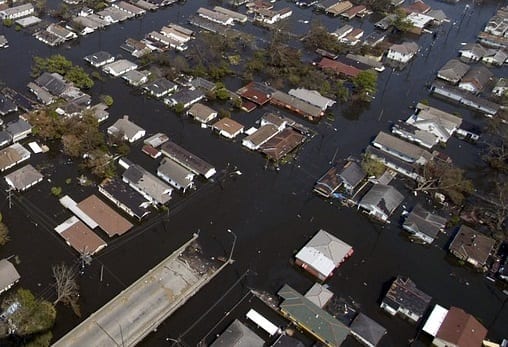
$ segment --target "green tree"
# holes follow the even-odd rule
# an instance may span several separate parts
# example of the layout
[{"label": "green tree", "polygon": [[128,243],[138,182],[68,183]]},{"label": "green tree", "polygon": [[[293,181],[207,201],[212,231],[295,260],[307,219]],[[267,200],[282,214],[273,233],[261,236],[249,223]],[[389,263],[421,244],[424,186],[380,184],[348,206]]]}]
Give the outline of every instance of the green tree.
[{"label": "green tree", "polygon": [[180,114],[184,112],[185,108],[183,104],[182,103],[178,103],[173,106],[174,113],[175,111],[178,114]]},{"label": "green tree", "polygon": [[51,192],[54,196],[59,197],[62,193],[62,188],[59,186],[54,186],[51,188]]},{"label": "green tree", "polygon": [[361,165],[362,169],[366,172],[368,176],[380,177],[384,172],[386,169],[384,165],[380,162],[372,158],[367,154],[365,154],[362,159]]},{"label": "green tree", "polygon": [[372,70],[363,70],[352,80],[355,90],[362,100],[368,101],[376,93],[377,77],[377,73]]},{"label": "green tree", "polygon": [[396,9],[395,14],[396,16],[392,24],[396,29],[403,32],[407,32],[411,30],[413,27],[412,23],[406,18],[407,16],[405,12],[401,9]]},{"label": "green tree", "polygon": [[32,339],[28,341],[24,344],[24,347],[48,347],[51,345],[51,341],[53,337],[52,331],[48,331],[43,333],[34,335]]},{"label": "green tree", "polygon": [[14,23],[15,22],[11,19],[7,18],[3,20],[3,25],[7,27],[11,27]]},{"label": "green tree", "polygon": [[109,95],[102,95],[101,97],[101,101],[106,105],[109,107],[113,105],[114,101],[112,97]]},{"label": "green tree", "polygon": [[7,226],[2,222],[0,222],[0,246],[1,246],[5,245],[9,240],[10,242],[9,230]]}]

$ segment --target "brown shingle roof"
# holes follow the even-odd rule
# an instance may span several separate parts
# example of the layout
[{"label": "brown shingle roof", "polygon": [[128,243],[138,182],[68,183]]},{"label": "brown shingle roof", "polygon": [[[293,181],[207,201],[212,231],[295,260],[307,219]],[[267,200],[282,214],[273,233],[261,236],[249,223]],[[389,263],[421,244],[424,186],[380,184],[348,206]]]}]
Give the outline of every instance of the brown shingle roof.
[{"label": "brown shingle roof", "polygon": [[487,334],[487,329],[481,324],[471,315],[459,308],[451,307],[439,329],[436,337],[452,344],[462,347],[480,347]]},{"label": "brown shingle roof", "polygon": [[79,203],[77,206],[97,223],[100,227],[103,230],[111,237],[115,235],[121,235],[131,229],[133,225],[110,207],[95,195],[92,195]]},{"label": "brown shingle roof", "polygon": [[324,57],[325,58],[322,58],[318,65],[320,68],[325,69],[329,69],[335,72],[335,73],[344,75],[348,77],[355,77],[362,71],[355,67],[336,61],[332,60],[328,58]]}]

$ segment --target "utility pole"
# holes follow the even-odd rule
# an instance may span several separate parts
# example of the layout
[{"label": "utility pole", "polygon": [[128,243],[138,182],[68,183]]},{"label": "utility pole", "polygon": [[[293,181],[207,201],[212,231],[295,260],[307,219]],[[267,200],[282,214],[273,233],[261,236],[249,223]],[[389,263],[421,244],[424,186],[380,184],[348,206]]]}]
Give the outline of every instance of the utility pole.
[{"label": "utility pole", "polygon": [[12,207],[12,187],[8,187],[10,188],[7,190],[8,195],[8,199],[9,209],[13,208]]}]

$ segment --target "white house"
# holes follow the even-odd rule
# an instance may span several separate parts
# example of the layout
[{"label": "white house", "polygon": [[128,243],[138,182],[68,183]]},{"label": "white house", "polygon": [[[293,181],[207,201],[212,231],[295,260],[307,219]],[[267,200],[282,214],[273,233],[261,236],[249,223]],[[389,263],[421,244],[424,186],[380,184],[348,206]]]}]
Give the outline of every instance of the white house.
[{"label": "white house", "polygon": [[123,118],[119,119],[111,126],[107,129],[107,133],[114,136],[121,136],[125,140],[129,141],[131,143],[136,141],[140,139],[145,136],[146,131],[145,130],[129,120],[126,114]]},{"label": "white house", "polygon": [[20,18],[25,17],[34,13],[34,6],[30,3],[26,3],[28,4],[24,4],[17,6],[5,9],[1,11],[0,12],[0,18],[4,20],[5,19],[16,19]]},{"label": "white house", "polygon": [[395,44],[390,47],[387,54],[387,58],[397,62],[406,63],[409,61],[417,54],[419,47],[415,42],[405,42],[401,44]]}]

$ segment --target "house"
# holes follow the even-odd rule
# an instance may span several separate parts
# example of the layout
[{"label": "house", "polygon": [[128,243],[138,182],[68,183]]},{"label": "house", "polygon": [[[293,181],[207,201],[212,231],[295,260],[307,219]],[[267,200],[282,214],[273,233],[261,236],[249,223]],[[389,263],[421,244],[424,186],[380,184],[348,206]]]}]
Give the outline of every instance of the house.
[{"label": "house", "polygon": [[177,85],[170,81],[165,78],[159,78],[159,79],[144,85],[143,88],[146,91],[152,96],[159,98],[171,93],[177,90]]},{"label": "house", "polygon": [[197,11],[197,14],[202,17],[213,22],[223,25],[228,25],[230,26],[234,24],[234,19],[233,17],[223,13],[207,9],[207,8],[200,7]]},{"label": "house", "polygon": [[151,203],[155,206],[165,204],[170,200],[173,189],[169,186],[140,166],[132,163],[125,159],[121,159],[120,164],[126,169],[122,175],[122,180],[135,190]]},{"label": "house", "polygon": [[205,123],[205,124],[216,118],[218,114],[218,112],[211,108],[201,103],[197,103],[193,105],[192,105],[190,109],[187,111],[187,115],[191,116],[199,122],[201,123]]},{"label": "house", "polygon": [[109,112],[107,111],[108,107],[106,104],[101,102],[90,107],[89,111],[93,116],[100,123],[104,121],[109,118]]},{"label": "house", "polygon": [[77,38],[77,34],[55,23],[51,23],[46,29],[46,31],[57,36],[63,40],[66,41],[71,40]]},{"label": "house", "polygon": [[503,66],[508,60],[508,51],[505,49],[500,49],[498,50],[491,50],[487,51],[487,54],[482,57],[482,62],[496,66]]},{"label": "house", "polygon": [[367,46],[374,47],[378,46],[381,42],[383,42],[386,37],[386,34],[382,32],[377,31],[373,31],[366,36],[363,41],[363,44]]},{"label": "house", "polygon": [[391,285],[388,291],[382,301],[380,307],[393,316],[398,314],[416,324],[423,316],[427,310],[431,300],[431,297],[416,287],[416,285],[410,278],[399,276],[398,275]]},{"label": "house", "polygon": [[384,222],[386,222],[390,216],[399,205],[404,200],[404,196],[392,186],[380,184],[374,184],[368,192],[363,196],[358,205],[358,208],[366,211],[370,215]]},{"label": "house", "polygon": [[151,74],[151,72],[147,70],[137,71],[139,70],[131,70],[122,75],[122,79],[126,80],[130,85],[135,86],[139,86],[147,82],[149,77]]},{"label": "house", "polygon": [[302,143],[305,141],[305,136],[301,134],[290,128],[285,128],[260,146],[260,151],[264,153],[269,160],[278,161],[294,150]]},{"label": "house", "polygon": [[19,191],[24,191],[43,180],[44,176],[31,165],[29,164],[5,176],[5,179],[8,185],[13,189]]},{"label": "house", "polygon": [[185,109],[202,100],[205,98],[205,94],[201,90],[195,89],[183,89],[178,91],[168,98],[164,98],[164,103],[170,106],[174,106],[180,103],[183,107]]},{"label": "house", "polygon": [[417,144],[428,149],[430,149],[439,142],[438,137],[432,133],[421,129],[413,125],[403,121],[397,119],[397,122],[393,125],[392,129],[392,133],[397,135],[402,138],[406,140]]},{"label": "house", "polygon": [[318,64],[318,68],[319,67],[324,70],[328,70],[333,72],[340,76],[348,78],[353,78],[357,76],[361,71],[361,70],[353,66],[337,61],[324,57],[323,57]]},{"label": "house", "polygon": [[255,14],[254,19],[260,22],[271,25],[276,23],[291,16],[293,11],[288,7],[279,10],[275,11],[275,10],[263,8],[256,9],[254,12]]},{"label": "house", "polygon": [[447,223],[447,219],[432,213],[426,210],[418,203],[406,217],[402,225],[403,229],[410,233],[412,238],[415,238],[424,243],[431,244],[438,235],[440,231],[443,231]]},{"label": "house", "polygon": [[142,148],[141,149],[142,152],[150,156],[151,158],[156,159],[162,155],[162,153],[152,146],[148,144],[144,144]]},{"label": "house", "polygon": [[477,43],[470,43],[465,45],[459,50],[459,52],[460,56],[465,59],[471,61],[479,61],[487,54],[487,50],[481,45]]},{"label": "house", "polygon": [[169,140],[169,138],[166,134],[162,133],[157,133],[147,138],[143,141],[145,145],[146,144],[150,145],[155,148],[157,148],[158,147]]},{"label": "house", "polygon": [[411,24],[411,29],[410,27],[409,32],[419,35],[423,33],[426,28],[431,24],[434,23],[434,18],[430,16],[421,13],[413,12],[405,16],[405,20]]},{"label": "house", "polygon": [[145,14],[146,12],[145,10],[139,7],[125,1],[120,1],[116,3],[114,3],[111,5],[130,14],[135,16],[139,16]]},{"label": "house", "polygon": [[373,347],[377,346],[380,341],[387,332],[385,328],[375,321],[362,313],[359,313],[352,322],[350,326],[352,336],[356,338],[362,345],[369,347]]},{"label": "house", "polygon": [[7,132],[3,130],[0,130],[0,147],[2,147],[12,142],[12,136]]},{"label": "house", "polygon": [[131,143],[136,141],[140,139],[145,136],[146,131],[145,130],[129,120],[129,116],[125,115],[116,121],[112,126],[108,127],[107,132],[109,135],[116,136]]},{"label": "house", "polygon": [[396,19],[396,15],[394,14],[389,14],[374,24],[375,27],[380,29],[383,30],[388,30],[393,24],[393,23]]},{"label": "house", "polygon": [[494,86],[492,93],[498,96],[502,96],[506,94],[508,90],[508,79],[506,78],[500,78],[496,83],[495,88]]},{"label": "house", "polygon": [[336,16],[352,8],[353,4],[349,1],[335,1],[334,5],[328,6],[325,10],[325,12],[330,15]]},{"label": "house", "polygon": [[89,217],[110,237],[122,235],[131,229],[133,225],[110,207],[95,195],[93,194],[88,197],[77,204],[78,208]]},{"label": "house", "polygon": [[168,24],[168,25],[163,27],[160,32],[164,35],[172,38],[177,41],[181,42],[182,44],[187,42],[193,38],[194,32],[194,31],[173,23]]},{"label": "house", "polygon": [[4,116],[12,112],[16,112],[18,109],[17,105],[10,99],[6,97],[2,94],[0,94],[0,116]]},{"label": "house", "polygon": [[464,261],[470,264],[474,267],[481,270],[486,270],[487,261],[489,257],[495,250],[496,241],[492,238],[488,237],[465,225],[462,225],[450,244],[449,249],[450,253],[452,254],[460,260]]},{"label": "house", "polygon": [[334,166],[329,169],[316,183],[313,190],[317,193],[327,198],[332,197],[335,192],[339,189],[342,184],[342,180],[339,175],[339,171],[337,167]]},{"label": "house", "polygon": [[4,35],[0,35],[0,48],[7,48],[8,46],[8,41]]},{"label": "house", "polygon": [[313,303],[320,308],[324,308],[333,297],[333,292],[321,284],[317,283],[313,283],[315,284],[305,293],[304,297]]},{"label": "house", "polygon": [[210,164],[175,143],[171,141],[168,141],[161,146],[161,150],[163,154],[194,173],[202,176],[208,179],[216,173],[216,169]]},{"label": "house", "polygon": [[7,259],[2,259],[0,262],[0,294],[8,290],[17,283],[20,279],[20,275],[17,271],[13,264]]},{"label": "house", "polygon": [[427,15],[428,16],[433,18],[433,22],[431,23],[434,25],[440,25],[444,23],[444,22],[448,22],[450,21],[446,14],[443,10],[437,9],[433,9],[426,13]]},{"label": "house", "polygon": [[148,54],[152,52],[152,47],[141,41],[131,38],[127,38],[124,44],[121,45],[120,48],[131,54],[133,56],[137,58],[139,58]]},{"label": "house", "polygon": [[121,59],[108,64],[107,64],[103,67],[103,71],[115,77],[121,76],[122,75],[129,71],[131,71],[137,69],[138,65],[125,59]]},{"label": "house", "polygon": [[349,25],[350,24],[346,24],[341,27],[337,29],[333,32],[331,32],[331,35],[336,37],[339,40],[345,37],[354,30],[353,26]]},{"label": "house", "polygon": [[348,161],[341,170],[338,175],[345,189],[349,194],[353,194],[354,191],[359,184],[364,180],[367,175],[360,165],[353,161]]},{"label": "house", "polygon": [[462,123],[462,118],[425,104],[418,103],[416,107],[415,112],[411,117],[406,120],[406,123],[411,125],[421,130],[429,133],[435,136],[437,140],[445,144],[453,134],[460,126]]},{"label": "house", "polygon": [[233,18],[233,20],[240,23],[244,23],[247,22],[248,18],[247,16],[238,12],[227,9],[223,7],[217,6],[215,6],[213,10],[216,12],[222,13]]},{"label": "house", "polygon": [[433,346],[442,347],[450,346],[459,347],[481,347],[487,335],[487,330],[475,317],[461,309],[456,307],[452,307],[448,310],[436,304],[425,324],[423,330],[434,337],[432,343]]},{"label": "house", "polygon": [[263,126],[262,126],[253,133],[249,135],[242,140],[242,145],[252,150],[256,150],[260,148],[260,146],[276,135],[279,131],[274,125],[268,124]]},{"label": "house", "polygon": [[295,264],[302,268],[321,281],[324,281],[331,276],[334,270],[342,264],[342,262],[353,254],[353,248],[348,244],[340,240],[326,231],[321,229],[311,239],[295,256]]},{"label": "house", "polygon": [[220,135],[230,139],[233,139],[244,131],[244,126],[238,122],[230,118],[225,117],[221,119],[212,125],[212,128],[218,131]]},{"label": "house", "polygon": [[94,255],[108,245],[107,243],[98,236],[88,227],[81,221],[76,216],[72,216],[61,224],[53,229],[66,241],[66,243],[82,255]]},{"label": "house", "polygon": [[415,42],[404,42],[401,44],[393,44],[389,49],[387,54],[387,58],[394,61],[402,63],[407,63],[418,53],[419,47]]},{"label": "house", "polygon": [[271,112],[268,112],[264,113],[260,120],[260,126],[262,126],[270,124],[274,126],[279,130],[277,131],[282,131],[287,125],[287,121],[285,118]]},{"label": "house", "polygon": [[237,94],[246,99],[256,104],[257,105],[261,106],[269,102],[271,98],[274,91],[271,87],[261,83],[253,81],[238,90]]},{"label": "house", "polygon": [[456,85],[469,70],[470,66],[456,59],[450,59],[438,72],[437,77]]},{"label": "house", "polygon": [[219,335],[209,347],[242,347],[246,346],[253,347],[264,347],[264,340],[257,335],[250,329],[242,323],[236,318],[226,329],[226,330]]},{"label": "house", "polygon": [[113,7],[106,7],[106,8],[98,12],[97,11],[97,15],[101,17],[102,19],[111,24],[121,22],[134,17],[134,15],[128,13],[117,8]]},{"label": "house", "polygon": [[52,95],[58,97],[64,94],[66,90],[70,88],[72,85],[66,82],[64,78],[60,74],[56,73],[52,73],[44,72],[34,81],[36,85],[50,93]]},{"label": "house", "polygon": [[292,89],[287,93],[290,95],[306,102],[314,106],[319,107],[323,111],[334,106],[335,100],[330,99],[323,96],[316,90],[310,90],[303,88],[298,88],[296,89]]},{"label": "house", "polygon": [[35,12],[34,7],[31,3],[27,3],[20,5],[16,6],[4,9],[5,10],[0,10],[0,19],[4,20],[6,19],[10,19],[12,20],[28,16],[34,13]]},{"label": "house", "polygon": [[196,77],[192,79],[191,83],[192,87],[197,88],[195,89],[200,89],[205,92],[210,92],[215,90],[217,86],[214,82],[212,82],[200,77]]},{"label": "house", "polygon": [[140,220],[150,213],[149,206],[150,202],[134,190],[126,183],[120,179],[116,178],[104,180],[98,187],[99,192],[118,207],[129,215]]},{"label": "house", "polygon": [[318,121],[324,114],[321,108],[310,104],[302,100],[280,91],[276,91],[272,93],[272,98],[270,99],[270,103],[277,106],[290,110],[303,117],[310,121]]},{"label": "house", "polygon": [[326,311],[320,308],[292,288],[286,284],[277,293],[283,300],[280,306],[280,313],[294,323],[297,327],[301,328],[327,347],[336,347],[341,345],[347,337],[349,333],[349,329]]},{"label": "house", "polygon": [[112,55],[108,52],[104,51],[100,51],[93,54],[84,57],[84,60],[88,62],[91,65],[97,68],[101,67],[107,64],[114,62],[115,59],[113,55]]},{"label": "house", "polygon": [[424,165],[432,159],[432,154],[424,149],[420,147],[402,140],[398,138],[381,131],[380,131],[372,143],[374,147],[378,148],[383,151],[400,159],[409,163],[415,163],[420,165]]},{"label": "house", "polygon": [[350,20],[356,16],[361,17],[363,17],[365,13],[367,10],[366,6],[362,5],[356,5],[358,6],[354,6],[346,11],[341,13],[340,15],[345,18],[349,20]]},{"label": "house", "polygon": [[494,116],[499,110],[502,107],[496,103],[456,87],[450,86],[440,81],[435,80],[432,84],[430,90],[431,93],[438,95],[446,99],[451,100],[460,104],[464,106],[481,112],[485,114],[490,117]]},{"label": "house", "polygon": [[472,93],[477,94],[481,92],[486,89],[489,84],[493,84],[494,76],[486,67],[482,66],[475,66],[468,71],[461,80],[458,86],[461,89],[468,91]]},{"label": "house", "polygon": [[431,7],[423,2],[422,0],[415,0],[412,4],[405,6],[402,8],[407,14],[414,13],[426,14],[427,13],[431,10]]},{"label": "house", "polygon": [[15,143],[1,150],[0,151],[0,173],[30,158],[30,152],[24,147],[18,143]]},{"label": "house", "polygon": [[157,170],[157,175],[165,181],[175,188],[180,190],[184,193],[188,189],[192,188],[194,184],[193,180],[195,174],[188,170],[176,162],[168,158],[163,158]]},{"label": "house", "polygon": [[339,40],[341,43],[345,43],[349,45],[353,46],[359,43],[360,42],[360,38],[363,36],[364,32],[362,29],[358,28],[354,28],[350,33],[343,38]]}]

